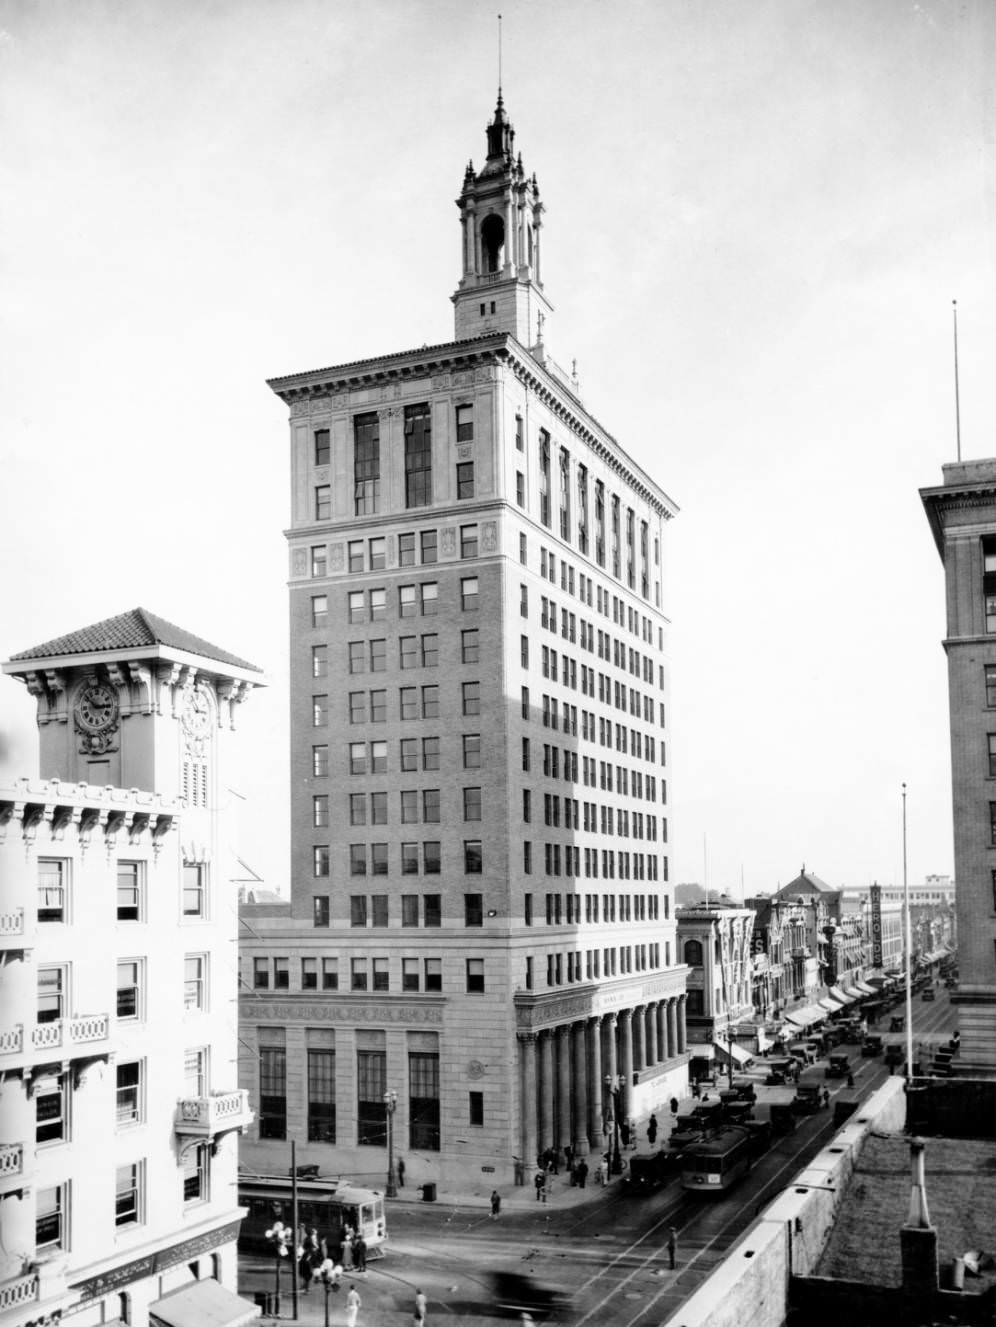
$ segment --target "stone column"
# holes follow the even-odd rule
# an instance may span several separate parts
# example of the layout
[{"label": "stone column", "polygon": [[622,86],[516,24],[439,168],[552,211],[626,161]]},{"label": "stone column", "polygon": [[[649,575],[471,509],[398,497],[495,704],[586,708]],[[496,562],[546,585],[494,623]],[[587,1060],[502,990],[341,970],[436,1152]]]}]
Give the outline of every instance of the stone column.
[{"label": "stone column", "polygon": [[657,1005],[655,1001],[646,1007],[644,1019],[645,1031],[645,1066],[650,1067],[655,1066],[659,1060],[657,1040],[657,1020],[656,1015]]},{"label": "stone column", "polygon": [[667,1000],[667,1027],[669,1058],[675,1057],[679,1052],[679,1045],[677,1025],[677,997],[672,997]]},{"label": "stone column", "polygon": [[537,1095],[536,1035],[532,1033],[519,1033],[518,1037],[520,1074],[520,1151],[526,1176],[531,1175],[538,1149],[536,1127]]},{"label": "stone column", "polygon": [[579,1157],[588,1155],[589,1149],[588,1126],[588,1069],[586,1049],[586,1022],[580,1021],[572,1025],[574,1083],[573,1098],[574,1139],[573,1143],[575,1155]]},{"label": "stone column", "polygon": [[559,1153],[563,1153],[564,1147],[571,1142],[571,1076],[569,1026],[562,1025],[556,1028],[557,1096],[557,1121],[555,1145]]},{"label": "stone column", "polygon": [[[537,1151],[541,1152],[553,1144],[553,1104],[554,1094],[552,1033],[548,1030],[540,1032],[539,1053],[540,1080],[539,1085],[539,1126],[537,1144]],[[531,1165],[535,1163],[536,1157],[531,1157],[529,1161]]]},{"label": "stone column", "polygon": [[667,1041],[667,1027],[666,1018],[667,1000],[659,1000],[655,1008],[655,1018],[659,1062],[665,1062],[670,1056]]},{"label": "stone column", "polygon": [[684,1053],[687,1049],[686,1009],[687,999],[686,995],[681,995],[678,1000],[677,1022],[678,1042],[678,1047],[679,1053]]},{"label": "stone column", "polygon": [[605,1144],[603,1129],[604,1084],[602,1074],[602,1056],[601,1052],[602,1022],[601,1017],[592,1017],[587,1024],[587,1038],[589,1045],[588,1068],[588,1135],[592,1151],[601,1151]]},{"label": "stone column", "polygon": [[616,1014],[612,1014],[605,1017],[603,1021],[602,1028],[605,1039],[604,1074],[614,1079],[618,1071],[617,1040],[617,1029],[618,1019]]},{"label": "stone column", "polygon": [[619,1015],[620,1067],[619,1072],[621,1076],[620,1105],[623,1121],[629,1118],[631,1104],[633,1069],[632,1011],[623,1009]]},{"label": "stone column", "polygon": [[646,1051],[644,1037],[644,1006],[637,1006],[631,1013],[631,1036],[633,1052],[633,1070],[637,1071],[647,1066]]}]

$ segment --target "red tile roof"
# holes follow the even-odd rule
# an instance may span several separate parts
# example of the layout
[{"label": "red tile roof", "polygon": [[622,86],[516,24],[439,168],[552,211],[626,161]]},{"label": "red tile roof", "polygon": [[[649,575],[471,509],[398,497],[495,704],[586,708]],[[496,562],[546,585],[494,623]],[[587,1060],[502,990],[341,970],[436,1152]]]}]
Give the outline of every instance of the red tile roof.
[{"label": "red tile roof", "polygon": [[11,661],[51,658],[148,647],[162,645],[188,653],[205,657],[221,663],[257,672],[263,670],[142,608],[137,608],[72,632],[11,656]]}]

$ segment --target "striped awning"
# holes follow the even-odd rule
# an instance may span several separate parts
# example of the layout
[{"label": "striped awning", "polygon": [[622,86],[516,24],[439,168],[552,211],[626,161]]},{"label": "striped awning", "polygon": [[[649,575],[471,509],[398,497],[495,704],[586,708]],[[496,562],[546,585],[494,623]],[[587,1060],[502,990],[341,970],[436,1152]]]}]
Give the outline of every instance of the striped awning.
[{"label": "striped awning", "polygon": [[862,992],[865,995],[878,995],[880,991],[862,980],[858,980],[855,984],[858,990]]},{"label": "striped awning", "polygon": [[836,985],[830,988],[829,994],[832,999],[845,1006],[853,1002],[857,997],[849,993],[844,989]]},{"label": "striped awning", "polygon": [[784,1016],[789,1021],[799,1027],[805,1028],[815,1023],[825,1020],[828,1012],[817,1004],[812,1004],[790,1012],[786,1012]]},{"label": "striped awning", "polygon": [[820,997],[818,1003],[822,1009],[830,1013],[837,1013],[843,1008],[843,1004],[828,997]]}]

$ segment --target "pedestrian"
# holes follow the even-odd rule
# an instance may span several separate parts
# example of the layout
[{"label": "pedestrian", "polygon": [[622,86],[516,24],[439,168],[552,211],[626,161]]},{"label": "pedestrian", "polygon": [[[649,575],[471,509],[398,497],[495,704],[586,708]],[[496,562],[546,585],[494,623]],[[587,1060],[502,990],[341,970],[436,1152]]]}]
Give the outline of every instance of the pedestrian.
[{"label": "pedestrian", "polygon": [[536,1201],[546,1201],[546,1194],[545,1190],[546,1182],[546,1172],[542,1169],[537,1171],[534,1181],[534,1185],[536,1190]]},{"label": "pedestrian", "polygon": [[415,1296],[414,1312],[414,1316],[413,1320],[415,1324],[424,1324],[426,1320],[427,1310],[427,1298],[421,1288],[417,1288]]},{"label": "pedestrian", "polygon": [[666,1246],[669,1258],[669,1268],[674,1271],[676,1264],[677,1238],[677,1232],[675,1226],[670,1226]]},{"label": "pedestrian", "polygon": [[825,1086],[822,1091],[822,1102],[824,1108],[828,1108],[830,1101],[830,1092]]},{"label": "pedestrian", "polygon": [[607,1154],[603,1156],[598,1166],[598,1182],[601,1186],[605,1186],[608,1182],[609,1166]]},{"label": "pedestrian", "polygon": [[399,1187],[404,1187],[405,1183],[405,1173],[406,1169],[404,1159],[399,1157],[397,1164],[397,1174]]},{"label": "pedestrian", "polygon": [[309,1249],[307,1245],[298,1247],[301,1249],[298,1265],[298,1272],[302,1287],[302,1293],[307,1294],[309,1291],[312,1273],[313,1258]]},{"label": "pedestrian", "polygon": [[698,1079],[692,1081],[692,1094],[693,1098],[699,1098],[701,1095],[701,1089]]},{"label": "pedestrian", "polygon": [[568,1170],[572,1169],[574,1157],[573,1149],[570,1144],[566,1144],[563,1149],[565,1158],[565,1163]]},{"label": "pedestrian", "polygon": [[652,1113],[649,1119],[647,1129],[647,1134],[649,1142],[652,1148],[656,1140],[658,1130],[658,1126],[655,1114]]},{"label": "pedestrian", "polygon": [[354,1285],[351,1284],[346,1301],[346,1315],[347,1327],[356,1327],[358,1313],[361,1306],[361,1299]]},{"label": "pedestrian", "polygon": [[630,1132],[629,1123],[626,1121],[622,1121],[619,1126],[619,1131],[621,1140],[623,1147],[627,1147],[629,1143]]},{"label": "pedestrian", "polygon": [[358,1231],[353,1240],[353,1263],[356,1271],[362,1273],[366,1273],[366,1262],[367,1246],[361,1232]]},{"label": "pedestrian", "polygon": [[675,1117],[677,1116],[679,1108],[679,1104],[676,1097],[672,1097],[669,1104],[671,1115]]},{"label": "pedestrian", "polygon": [[351,1269],[353,1265],[353,1249],[354,1231],[352,1227],[347,1224],[344,1229],[343,1237],[342,1256],[342,1263],[345,1268]]},{"label": "pedestrian", "polygon": [[577,1165],[576,1173],[577,1183],[582,1190],[586,1187],[586,1183],[589,1170],[586,1162],[583,1158]]},{"label": "pedestrian", "polygon": [[497,1190],[492,1190],[490,1201],[490,1213],[492,1221],[497,1219],[500,1213],[501,1203],[501,1197]]},{"label": "pedestrian", "polygon": [[852,1089],[855,1085],[855,1081],[853,1072],[849,1071],[847,1075],[847,1087]]}]

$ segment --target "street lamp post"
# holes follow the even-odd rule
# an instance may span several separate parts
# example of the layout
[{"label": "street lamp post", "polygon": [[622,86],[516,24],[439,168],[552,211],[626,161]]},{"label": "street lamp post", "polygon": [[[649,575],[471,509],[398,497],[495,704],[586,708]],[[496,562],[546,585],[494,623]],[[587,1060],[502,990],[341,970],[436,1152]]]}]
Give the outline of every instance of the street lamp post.
[{"label": "street lamp post", "polygon": [[280,1295],[281,1261],[288,1256],[288,1244],[294,1240],[294,1231],[279,1221],[274,1223],[273,1227],[265,1232],[265,1237],[274,1249],[275,1265],[274,1315],[280,1315]]},{"label": "street lamp post", "polygon": [[395,1168],[393,1142],[393,1120],[395,1111],[397,1107],[397,1094],[394,1090],[385,1092],[383,1100],[386,1108],[387,1140],[388,1148],[388,1164],[386,1188],[386,1197],[393,1198],[397,1197],[397,1178]]},{"label": "street lamp post", "polygon": [[609,1168],[611,1175],[619,1175],[622,1170],[619,1142],[619,1126],[620,1092],[622,1080],[621,1075],[606,1074],[605,1079],[606,1089],[612,1100],[612,1114],[613,1136]]},{"label": "street lamp post", "polygon": [[331,1258],[325,1258],[318,1269],[324,1292],[324,1327],[330,1327],[330,1291],[339,1289],[339,1281],[342,1269],[335,1264]]}]

